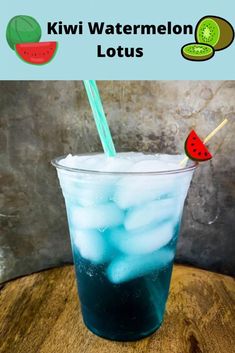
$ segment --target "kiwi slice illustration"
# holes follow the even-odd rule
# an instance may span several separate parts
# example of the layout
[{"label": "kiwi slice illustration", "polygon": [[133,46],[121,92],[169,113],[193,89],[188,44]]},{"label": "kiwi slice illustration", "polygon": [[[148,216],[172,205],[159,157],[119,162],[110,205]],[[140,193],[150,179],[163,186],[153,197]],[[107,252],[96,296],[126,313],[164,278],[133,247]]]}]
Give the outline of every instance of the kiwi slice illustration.
[{"label": "kiwi slice illustration", "polygon": [[209,59],[213,57],[214,53],[214,48],[209,45],[197,43],[191,43],[184,45],[181,50],[181,52],[184,58],[185,58],[192,61],[204,61]]},{"label": "kiwi slice illustration", "polygon": [[216,51],[225,49],[233,42],[234,36],[234,31],[232,25],[226,20],[222,18],[214,16],[204,16],[198,23],[196,27],[195,34],[195,38],[198,43],[202,43],[207,44],[212,46]]}]

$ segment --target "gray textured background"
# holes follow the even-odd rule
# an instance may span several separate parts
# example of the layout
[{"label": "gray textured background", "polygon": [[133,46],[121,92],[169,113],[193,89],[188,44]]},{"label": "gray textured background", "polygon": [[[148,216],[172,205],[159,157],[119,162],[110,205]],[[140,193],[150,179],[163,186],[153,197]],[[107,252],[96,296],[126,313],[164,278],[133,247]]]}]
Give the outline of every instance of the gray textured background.
[{"label": "gray textured background", "polygon": [[[0,82],[0,281],[49,267],[71,262],[71,254],[63,201],[56,177],[56,172],[49,162],[53,157],[71,152],[88,152],[102,150],[99,141],[83,87],[81,82],[61,82]],[[234,138],[235,124],[235,82],[227,81],[168,82],[164,81],[124,81],[120,82],[106,81],[99,84],[117,150],[121,151],[132,150],[175,153],[183,151],[183,142],[190,129],[194,127],[202,138],[226,117],[230,118],[230,124],[210,143],[210,149],[214,154],[214,160],[203,165],[196,172],[186,205],[177,255],[178,261],[226,273],[235,274],[234,232],[235,228],[235,184],[234,180],[235,154]]]}]

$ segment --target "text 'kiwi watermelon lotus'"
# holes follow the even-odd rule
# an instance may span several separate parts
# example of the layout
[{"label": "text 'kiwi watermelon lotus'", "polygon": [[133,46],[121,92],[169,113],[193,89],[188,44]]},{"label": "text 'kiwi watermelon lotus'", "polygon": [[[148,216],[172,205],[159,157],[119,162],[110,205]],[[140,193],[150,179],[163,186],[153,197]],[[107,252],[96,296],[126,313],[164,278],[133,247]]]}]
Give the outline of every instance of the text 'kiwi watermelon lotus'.
[{"label": "text 'kiwi watermelon lotus'", "polygon": [[[87,22],[85,25],[82,20],[75,24],[66,24],[62,21],[57,21],[55,22],[48,22],[47,27],[47,33],[50,35],[82,35],[87,32],[91,35],[107,36],[118,35],[124,35],[128,36],[137,35],[186,35],[193,34],[193,26],[189,24],[180,25],[178,24],[172,24],[171,20],[164,24],[157,25],[155,24],[123,24],[119,23],[113,24],[107,24],[104,22]],[[98,43],[96,53],[99,58],[127,57],[131,58],[135,57],[139,58],[144,56],[144,47],[124,47],[120,45],[116,47],[105,47],[99,44]]]},{"label": "text 'kiwi watermelon lotus'", "polygon": [[[184,45],[181,49],[181,53],[184,58],[191,61],[203,61],[211,59],[214,55],[216,51],[223,50],[231,45],[234,39],[234,30],[231,24],[226,20],[217,16],[205,16],[199,20],[195,28],[190,24],[173,24],[170,20],[163,24],[123,24],[119,23],[111,24],[107,24],[104,22],[87,22],[79,21],[74,24],[64,23],[63,21],[47,22],[47,35],[59,36],[60,35],[82,35],[86,33],[97,36],[116,36],[121,35],[130,36],[168,36],[173,35],[177,36],[182,35],[194,35],[195,41]],[[31,64],[40,65],[46,64],[54,58],[59,44],[55,41],[45,42],[40,42],[42,33],[41,27],[37,21],[30,16],[24,15],[20,15],[12,18],[8,24],[6,34],[8,44],[23,61]],[[96,56],[100,58],[112,58],[116,57],[123,58],[140,58],[144,56],[144,47],[125,47],[121,45],[113,46],[96,43]]]},{"label": "text 'kiwi watermelon lotus'", "polygon": [[37,65],[43,65],[49,63],[54,57],[57,51],[58,47],[58,43],[54,41],[46,42],[40,42],[42,31],[40,25],[33,17],[25,15],[19,15],[12,18],[9,22],[7,26],[6,33],[6,38],[9,45],[12,50],[14,50],[18,57],[27,63]]}]

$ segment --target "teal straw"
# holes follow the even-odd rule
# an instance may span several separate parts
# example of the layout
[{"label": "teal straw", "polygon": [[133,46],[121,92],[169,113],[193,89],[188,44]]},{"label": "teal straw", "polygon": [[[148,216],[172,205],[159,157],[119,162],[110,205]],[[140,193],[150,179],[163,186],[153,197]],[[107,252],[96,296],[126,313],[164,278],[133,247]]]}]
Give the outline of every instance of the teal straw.
[{"label": "teal straw", "polygon": [[115,146],[114,146],[112,138],[106,117],[104,112],[103,107],[97,86],[95,81],[93,80],[83,80],[84,84],[87,94],[90,105],[92,110],[96,125],[99,135],[105,154],[109,157],[114,157],[116,154]]}]

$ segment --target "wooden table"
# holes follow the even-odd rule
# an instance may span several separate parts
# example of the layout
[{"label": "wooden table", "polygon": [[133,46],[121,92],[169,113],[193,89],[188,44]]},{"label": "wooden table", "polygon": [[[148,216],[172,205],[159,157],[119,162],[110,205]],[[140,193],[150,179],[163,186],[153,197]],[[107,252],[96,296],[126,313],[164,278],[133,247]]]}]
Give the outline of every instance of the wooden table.
[{"label": "wooden table", "polygon": [[149,337],[139,341],[130,343],[113,342],[99,338],[88,331],[83,324],[76,289],[74,272],[72,266],[45,271],[9,282],[1,287],[0,332],[0,353],[11,353],[125,353],[222,353],[235,353],[235,283],[233,278],[193,268],[181,266],[175,266],[164,324],[159,331]]}]

